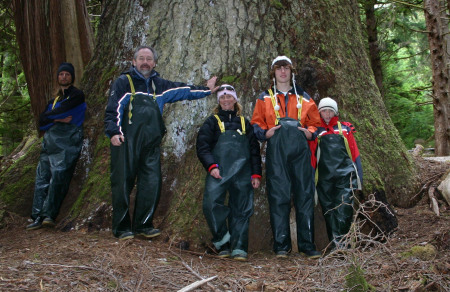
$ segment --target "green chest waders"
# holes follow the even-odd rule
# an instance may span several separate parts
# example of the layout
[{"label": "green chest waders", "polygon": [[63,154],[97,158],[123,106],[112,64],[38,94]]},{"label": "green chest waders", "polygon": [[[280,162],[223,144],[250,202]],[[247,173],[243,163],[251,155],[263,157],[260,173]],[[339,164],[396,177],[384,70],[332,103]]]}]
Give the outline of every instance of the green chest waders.
[{"label": "green chest waders", "polygon": [[[160,151],[160,144],[165,132],[164,122],[156,102],[151,96],[136,93],[125,110],[122,125],[122,129],[125,139],[121,146],[111,146],[111,182],[113,213],[112,232],[117,237],[126,232],[133,231],[139,233],[153,229],[153,216],[160,196],[161,186]],[[137,188],[133,218],[132,225],[129,212],[130,194],[136,182]]]},{"label": "green chest waders", "polygon": [[40,215],[45,217],[49,217],[55,220],[59,212],[60,207],[67,193],[77,160],[81,151],[83,138],[83,128],[72,124],[62,123],[55,123],[44,135],[40,157],[36,173],[35,189],[32,210],[32,215],[33,219]]},{"label": "green chest waders", "polygon": [[[216,179],[208,173],[205,182],[205,189],[203,201],[203,211],[207,222],[213,236],[213,243],[218,250],[225,243],[230,242],[232,254],[246,254],[248,249],[248,232],[249,220],[253,212],[253,190],[251,182],[250,148],[248,140],[245,133],[241,134],[236,131],[227,130],[221,134],[213,150],[213,154],[215,159],[219,165],[220,174],[223,179]],[[227,190],[229,194],[228,199],[228,205],[225,204]]]},{"label": "green chest waders", "polygon": [[289,216],[291,208],[291,196],[293,199],[296,214],[297,232],[297,242],[299,251],[306,251],[315,250],[314,239],[314,182],[313,173],[314,169],[311,165],[311,152],[305,134],[297,128],[300,126],[299,121],[289,118],[282,118],[278,121],[281,126],[269,140],[266,153],[266,167],[268,198],[270,210],[271,225],[274,239],[274,244],[273,248],[275,252],[282,251],[289,251],[291,247]]},{"label": "green chest waders", "polygon": [[317,168],[318,174],[317,190],[318,196],[324,215],[326,221],[328,237],[334,244],[338,244],[339,240],[349,231],[351,225],[353,213],[353,190],[358,189],[357,172],[351,158],[350,158],[342,135],[334,134],[321,136],[318,146],[320,155],[318,158],[318,164]]}]

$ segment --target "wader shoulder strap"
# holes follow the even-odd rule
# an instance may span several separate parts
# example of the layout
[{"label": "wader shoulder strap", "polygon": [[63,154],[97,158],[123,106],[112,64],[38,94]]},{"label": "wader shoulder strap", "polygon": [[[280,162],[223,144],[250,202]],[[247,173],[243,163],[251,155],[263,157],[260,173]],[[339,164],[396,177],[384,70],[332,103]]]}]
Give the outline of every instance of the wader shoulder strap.
[{"label": "wader shoulder strap", "polygon": [[[56,97],[55,97],[52,107],[52,109],[54,109],[56,104],[60,97],[59,95]],[[69,95],[66,99],[70,98],[70,97]]]},{"label": "wader shoulder strap", "polygon": [[275,108],[277,104],[275,98],[275,97],[272,90],[270,88],[268,91],[270,95],[272,104],[275,112],[276,117],[275,124],[275,125],[279,125],[278,124],[280,117],[279,111],[275,109]]},{"label": "wader shoulder strap", "polygon": [[224,133],[225,131],[224,123],[221,121],[218,115],[214,115],[215,118],[217,119],[219,127],[221,131],[221,133]]},{"label": "wader shoulder strap", "polygon": [[353,161],[351,152],[349,146],[347,138],[343,135],[341,124],[338,120],[337,125],[338,123],[339,133],[344,139],[345,144],[347,152],[351,160]]},{"label": "wader shoulder strap", "polygon": [[154,81],[152,78],[152,84],[153,94],[153,98],[156,102],[156,87],[154,83]]},{"label": "wader shoulder strap", "polygon": [[300,98],[300,102],[296,104],[301,106],[298,109],[298,120],[300,124],[301,128],[302,126],[301,119],[303,104],[303,97],[301,94],[299,97],[296,95],[297,98]]},{"label": "wader shoulder strap", "polygon": [[244,135],[246,134],[245,119],[243,116],[240,116],[241,121],[241,125],[242,133],[239,134]]},{"label": "wader shoulder strap", "polygon": [[129,120],[129,124],[132,124],[131,120],[132,116],[132,102],[134,98],[135,94],[135,88],[133,83],[132,80],[131,76],[128,74],[126,74],[127,78],[128,78],[131,90],[131,96],[129,106],[128,116]]},{"label": "wader shoulder strap", "polygon": [[341,124],[338,120],[339,135],[340,134],[344,139],[346,148],[348,155],[350,158],[353,164],[354,170],[355,168],[355,172],[357,179],[357,186],[358,190],[362,190],[362,186],[355,163],[353,161],[352,155],[350,150],[347,138],[343,135]]},{"label": "wader shoulder strap", "polygon": [[320,140],[320,136],[317,140],[317,155],[315,173],[315,184],[316,188],[315,189],[315,193],[314,198],[315,206],[317,206],[318,202],[317,184],[318,182],[318,170],[320,155],[320,146],[319,148]]},{"label": "wader shoulder strap", "polygon": [[60,96],[58,95],[54,100],[52,107],[53,110],[56,104],[59,99]]},{"label": "wader shoulder strap", "polygon": [[[239,129],[238,131],[240,135],[245,135],[246,131],[245,123],[245,119],[242,115],[240,118],[241,119],[241,123],[242,133]],[[219,127],[221,131],[221,133],[224,133],[225,131],[224,123],[221,121],[219,116],[218,115],[214,115],[215,118],[217,119]]]},{"label": "wader shoulder strap", "polygon": [[317,142],[317,150],[316,161],[315,178],[315,185],[317,185],[318,179],[318,168],[320,157],[320,146],[319,148],[320,142],[320,137],[318,137]]}]

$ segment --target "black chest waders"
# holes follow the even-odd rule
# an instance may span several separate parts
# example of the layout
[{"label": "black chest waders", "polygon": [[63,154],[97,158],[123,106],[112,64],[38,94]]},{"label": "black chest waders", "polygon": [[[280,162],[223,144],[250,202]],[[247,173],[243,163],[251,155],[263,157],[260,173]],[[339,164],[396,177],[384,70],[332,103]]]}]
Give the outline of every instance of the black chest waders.
[{"label": "black chest waders", "polygon": [[[229,241],[232,253],[231,256],[238,254],[247,254],[248,248],[248,234],[249,220],[253,212],[253,190],[251,182],[250,146],[247,138],[245,134],[245,122],[243,118],[241,120],[243,126],[240,132],[232,130],[225,130],[218,116],[216,116],[222,132],[213,150],[213,155],[219,166],[220,174],[223,179],[216,179],[208,173],[205,182],[205,190],[203,200],[203,212],[209,227],[213,236],[213,242],[217,250]],[[228,205],[225,204],[227,191],[229,193],[228,200]]]},{"label": "black chest waders", "polygon": [[318,196],[326,222],[327,232],[329,240],[336,246],[344,235],[348,233],[351,225],[353,213],[353,191],[358,188],[358,183],[357,172],[349,153],[346,148],[344,137],[338,134],[328,134],[319,138],[318,150],[317,183],[316,189]]},{"label": "black chest waders", "polygon": [[[121,146],[111,146],[111,185],[113,210],[112,229],[113,234],[118,237],[126,232],[144,233],[153,229],[153,216],[159,200],[161,189],[160,144],[165,132],[165,128],[161,113],[154,97],[144,94],[135,94],[132,85],[132,96],[123,116],[122,129],[125,139]],[[136,182],[137,187],[132,225],[129,212],[130,194]]]},{"label": "black chest waders", "polygon": [[32,217],[34,220],[38,216],[49,217],[55,221],[62,203],[68,191],[71,179],[82,147],[83,135],[83,128],[72,124],[58,122],[45,132],[42,143],[42,147],[36,173],[35,189],[32,210]]},{"label": "black chest waders", "polygon": [[299,251],[308,251],[315,250],[314,239],[314,180],[313,173],[314,169],[311,165],[311,152],[305,134],[297,128],[300,126],[299,121],[289,118],[280,118],[279,123],[280,127],[268,141],[266,155],[266,167],[268,198],[270,210],[271,225],[274,239],[274,243],[273,248],[275,252],[282,251],[287,251],[291,250],[290,227],[289,221],[292,197],[296,213],[297,233],[297,242]]}]

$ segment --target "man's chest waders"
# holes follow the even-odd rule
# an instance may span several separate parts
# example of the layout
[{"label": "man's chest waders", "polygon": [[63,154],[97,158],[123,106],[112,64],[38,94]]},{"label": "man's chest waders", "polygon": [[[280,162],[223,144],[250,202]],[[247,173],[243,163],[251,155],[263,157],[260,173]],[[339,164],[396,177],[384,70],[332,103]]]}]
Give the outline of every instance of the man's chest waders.
[{"label": "man's chest waders", "polygon": [[353,213],[353,190],[358,189],[357,172],[351,158],[348,153],[343,136],[338,134],[330,134],[320,137],[319,148],[318,154],[320,154],[317,168],[318,174],[317,190],[318,196],[324,215],[326,222],[328,237],[335,245],[349,230],[351,225]]},{"label": "man's chest waders", "polygon": [[55,220],[59,212],[60,207],[67,193],[77,160],[81,151],[83,138],[83,128],[75,125],[66,123],[57,123],[48,129],[44,135],[40,157],[36,172],[35,190],[32,209],[32,218],[34,219],[38,216],[49,217]]},{"label": "man's chest waders", "polygon": [[[126,232],[132,231],[139,233],[153,229],[152,219],[160,196],[161,186],[160,151],[160,144],[165,132],[165,126],[159,109],[155,100],[150,96],[142,94],[133,94],[129,104],[125,110],[122,125],[122,129],[125,139],[121,146],[111,146],[111,181],[113,212],[112,233],[117,237]],[[130,194],[136,181],[137,187],[132,225],[129,212]]]},{"label": "man's chest waders", "polygon": [[[249,143],[244,131],[239,132],[230,130],[225,130],[221,126],[222,132],[213,150],[213,154],[215,159],[219,165],[220,174],[223,179],[216,179],[208,173],[205,182],[205,189],[203,201],[203,211],[207,222],[213,236],[213,243],[218,250],[223,244],[230,242],[232,255],[247,253],[248,245],[248,232],[249,220],[253,212],[253,190],[251,182],[250,148]],[[229,194],[228,199],[228,205],[225,205],[227,190]]]},{"label": "man's chest waders", "polygon": [[266,165],[268,198],[270,210],[271,223],[274,240],[274,251],[289,251],[291,246],[289,216],[291,208],[291,197],[292,195],[296,214],[297,232],[298,251],[306,251],[315,250],[314,239],[314,188],[313,169],[311,165],[311,152],[309,148],[305,134],[297,128],[300,126],[299,121],[289,118],[280,118],[279,123],[280,127],[268,141],[266,155]]}]

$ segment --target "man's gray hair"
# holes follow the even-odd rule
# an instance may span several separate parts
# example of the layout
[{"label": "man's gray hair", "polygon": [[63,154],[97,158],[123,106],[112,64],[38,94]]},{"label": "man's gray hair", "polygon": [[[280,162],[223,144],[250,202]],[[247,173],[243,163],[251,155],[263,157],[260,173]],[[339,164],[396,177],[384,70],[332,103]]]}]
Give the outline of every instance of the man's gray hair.
[{"label": "man's gray hair", "polygon": [[134,53],[133,59],[136,60],[137,58],[138,52],[143,49],[148,49],[153,53],[155,64],[157,61],[158,57],[155,49],[149,46],[142,45],[142,46],[137,47]]}]

